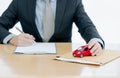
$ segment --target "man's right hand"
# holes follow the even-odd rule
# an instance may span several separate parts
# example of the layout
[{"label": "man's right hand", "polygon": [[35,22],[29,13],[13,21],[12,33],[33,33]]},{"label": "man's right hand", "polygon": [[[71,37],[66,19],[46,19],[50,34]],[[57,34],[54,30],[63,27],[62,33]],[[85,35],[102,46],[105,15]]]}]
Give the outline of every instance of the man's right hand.
[{"label": "man's right hand", "polygon": [[32,35],[24,33],[22,34],[15,36],[9,40],[9,43],[15,46],[28,46],[33,44],[33,42],[35,39]]}]

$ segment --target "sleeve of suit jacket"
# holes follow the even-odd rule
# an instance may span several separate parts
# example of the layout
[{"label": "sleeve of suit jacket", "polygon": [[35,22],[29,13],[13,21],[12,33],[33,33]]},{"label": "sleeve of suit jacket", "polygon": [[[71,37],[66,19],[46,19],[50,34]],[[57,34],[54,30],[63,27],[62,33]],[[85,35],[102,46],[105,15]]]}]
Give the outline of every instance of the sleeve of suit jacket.
[{"label": "sleeve of suit jacket", "polygon": [[17,15],[17,11],[16,6],[17,8],[17,2],[16,1],[18,0],[13,0],[11,4],[9,5],[8,9],[4,12],[0,18],[0,43],[2,43],[3,39],[8,35],[11,33],[7,31],[14,26],[18,21]]},{"label": "sleeve of suit jacket", "polygon": [[97,30],[96,29],[96,28],[91,20],[85,11],[82,3],[82,0],[77,0],[76,5],[77,9],[76,7],[75,17],[74,15],[74,20],[79,30],[77,31],[80,32],[81,35],[85,40],[87,42],[91,41],[89,40],[93,38],[98,38],[102,40],[102,39],[99,34]]}]

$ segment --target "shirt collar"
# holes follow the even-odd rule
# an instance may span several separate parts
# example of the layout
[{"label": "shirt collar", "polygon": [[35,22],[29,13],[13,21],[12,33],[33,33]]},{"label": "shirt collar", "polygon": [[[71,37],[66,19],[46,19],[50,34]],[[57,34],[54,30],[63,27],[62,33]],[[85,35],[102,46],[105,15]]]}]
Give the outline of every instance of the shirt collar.
[{"label": "shirt collar", "polygon": [[55,0],[50,0],[53,1],[57,1]]}]

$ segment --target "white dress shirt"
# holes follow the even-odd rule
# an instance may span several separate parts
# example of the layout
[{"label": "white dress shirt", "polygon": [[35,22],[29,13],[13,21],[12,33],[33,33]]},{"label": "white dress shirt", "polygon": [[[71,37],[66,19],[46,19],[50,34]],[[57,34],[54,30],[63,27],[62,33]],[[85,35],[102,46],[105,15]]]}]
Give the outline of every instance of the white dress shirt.
[{"label": "white dress shirt", "polygon": [[[43,32],[43,18],[45,10],[45,0],[36,0],[36,15],[35,20],[37,28],[42,38],[43,39],[44,39]],[[54,17],[55,17],[56,11],[56,4],[57,0],[50,0],[50,3]]]}]

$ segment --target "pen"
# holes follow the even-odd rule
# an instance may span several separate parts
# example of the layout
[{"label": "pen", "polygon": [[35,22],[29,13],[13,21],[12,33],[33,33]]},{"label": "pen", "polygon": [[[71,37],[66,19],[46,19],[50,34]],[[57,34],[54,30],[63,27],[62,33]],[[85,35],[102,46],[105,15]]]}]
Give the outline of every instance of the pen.
[{"label": "pen", "polygon": [[15,27],[19,32],[24,33],[24,32],[17,27]]},{"label": "pen", "polygon": [[[19,32],[24,33],[24,32],[17,27],[15,27]],[[33,45],[34,44],[37,42],[33,41]]]}]

